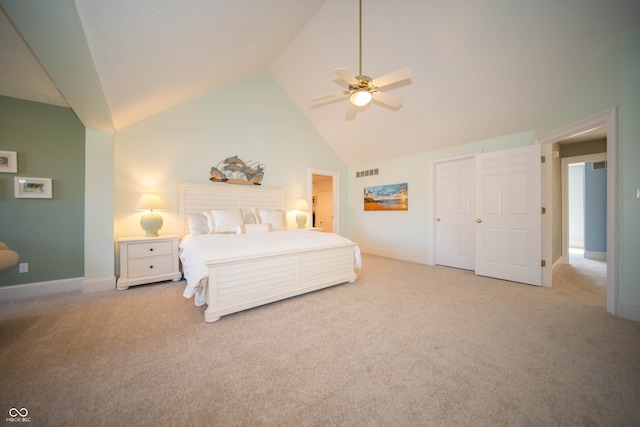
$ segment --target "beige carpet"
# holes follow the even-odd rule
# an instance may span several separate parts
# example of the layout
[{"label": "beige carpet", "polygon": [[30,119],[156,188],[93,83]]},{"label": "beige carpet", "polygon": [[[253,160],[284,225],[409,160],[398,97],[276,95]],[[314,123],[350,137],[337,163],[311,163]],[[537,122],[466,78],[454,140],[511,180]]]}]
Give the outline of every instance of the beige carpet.
[{"label": "beige carpet", "polygon": [[557,269],[554,288],[540,288],[474,276],[471,272],[432,267],[365,255],[358,281],[228,316],[213,324],[204,324],[202,310],[181,296],[182,284],[170,282],[99,294],[68,294],[0,303],[0,409],[6,418],[10,408],[28,408],[31,425],[97,426],[101,425],[208,426],[245,425],[348,425],[522,426],[593,425],[636,426],[640,424],[640,324],[611,316],[605,312],[605,288],[588,282],[569,265]]}]

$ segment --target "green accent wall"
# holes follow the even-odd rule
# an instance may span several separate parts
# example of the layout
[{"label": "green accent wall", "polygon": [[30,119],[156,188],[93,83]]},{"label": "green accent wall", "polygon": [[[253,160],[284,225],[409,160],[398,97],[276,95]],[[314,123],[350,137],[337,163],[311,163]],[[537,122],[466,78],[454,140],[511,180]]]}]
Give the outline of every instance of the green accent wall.
[{"label": "green accent wall", "polygon": [[[21,262],[29,263],[29,273],[18,273],[18,265],[0,272],[0,286],[5,286],[84,277],[84,219],[85,161],[85,128],[70,108],[55,106],[0,96],[0,151],[17,151],[18,173],[0,173],[0,241],[4,241],[13,250],[19,253]],[[24,177],[52,178],[53,199],[15,199],[14,194],[14,180],[15,176]]]}]

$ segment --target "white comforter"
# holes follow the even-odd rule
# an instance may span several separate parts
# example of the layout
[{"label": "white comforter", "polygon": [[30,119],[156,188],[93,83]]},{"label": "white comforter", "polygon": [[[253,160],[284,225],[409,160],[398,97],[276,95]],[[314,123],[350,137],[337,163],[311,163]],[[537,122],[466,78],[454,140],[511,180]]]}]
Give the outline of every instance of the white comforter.
[{"label": "white comforter", "polygon": [[[197,306],[205,304],[205,291],[202,284],[202,279],[208,276],[208,270],[205,263],[207,261],[296,250],[317,248],[352,242],[349,240],[336,234],[299,230],[280,231],[242,234],[206,234],[195,236],[187,236],[180,243],[180,258],[182,262],[184,276],[187,282],[183,295],[187,298],[195,297],[194,301]],[[355,245],[354,252],[354,267],[361,268],[361,256],[359,248]]]}]

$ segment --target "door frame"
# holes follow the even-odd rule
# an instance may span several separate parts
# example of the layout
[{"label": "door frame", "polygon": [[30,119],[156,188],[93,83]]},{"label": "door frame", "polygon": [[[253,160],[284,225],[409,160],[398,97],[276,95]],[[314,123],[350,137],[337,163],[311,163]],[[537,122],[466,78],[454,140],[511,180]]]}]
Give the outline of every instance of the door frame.
[{"label": "door frame", "polygon": [[473,149],[475,150],[466,151],[456,154],[438,157],[428,160],[426,168],[428,181],[427,190],[427,200],[432,200],[431,209],[427,209],[427,214],[425,219],[427,232],[426,253],[426,265],[435,266],[436,235],[435,237],[435,216],[436,208],[435,203],[436,187],[435,166],[439,163],[444,163],[471,158],[475,159],[476,155],[482,153],[482,149]]},{"label": "door frame", "polygon": [[308,188],[307,190],[309,206],[313,209],[312,199],[313,195],[313,175],[331,176],[332,180],[333,220],[333,234],[340,234],[341,227],[340,226],[340,203],[339,182],[340,175],[339,171],[310,168],[308,170]]},{"label": "door frame", "polygon": [[[619,223],[617,218],[618,206],[618,153],[617,108],[613,107],[609,109],[585,118],[540,136],[536,138],[536,143],[543,144],[543,152],[550,153],[552,144],[553,143],[571,136],[605,125],[607,129],[607,268],[607,295],[606,308],[609,313],[617,316],[618,284],[617,280],[618,270],[618,245]],[[551,240],[548,236],[552,236],[552,225],[550,220],[543,221],[543,259],[549,260],[548,267],[543,270],[543,286],[552,286],[552,270],[550,266],[552,258],[552,247]],[[552,195],[551,168],[543,168],[543,206],[552,207]]]}]

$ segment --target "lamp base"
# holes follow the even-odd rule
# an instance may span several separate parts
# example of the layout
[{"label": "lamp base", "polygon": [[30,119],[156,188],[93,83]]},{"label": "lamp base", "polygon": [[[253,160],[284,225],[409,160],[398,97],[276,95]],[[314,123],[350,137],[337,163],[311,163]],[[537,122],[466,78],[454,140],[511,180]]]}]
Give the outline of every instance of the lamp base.
[{"label": "lamp base", "polygon": [[140,221],[141,226],[146,232],[145,237],[158,237],[158,230],[163,226],[163,220],[161,216],[155,212],[151,211],[143,215]]},{"label": "lamp base", "polygon": [[300,211],[296,216],[296,221],[299,229],[304,229],[306,224],[307,219],[307,215],[302,211]]}]

